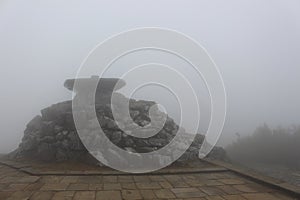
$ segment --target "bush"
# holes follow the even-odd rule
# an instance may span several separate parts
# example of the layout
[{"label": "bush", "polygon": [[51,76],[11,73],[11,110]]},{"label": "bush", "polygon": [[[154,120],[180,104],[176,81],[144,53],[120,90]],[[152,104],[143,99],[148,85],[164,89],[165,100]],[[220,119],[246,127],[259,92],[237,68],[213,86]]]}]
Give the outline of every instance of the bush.
[{"label": "bush", "polygon": [[262,126],[258,127],[252,135],[243,137],[240,137],[234,142],[226,148],[228,154],[231,160],[244,163],[250,162],[270,164],[279,164],[294,168],[300,168],[300,126],[294,126],[289,128],[285,128],[279,127],[275,129],[271,129],[265,124]]}]

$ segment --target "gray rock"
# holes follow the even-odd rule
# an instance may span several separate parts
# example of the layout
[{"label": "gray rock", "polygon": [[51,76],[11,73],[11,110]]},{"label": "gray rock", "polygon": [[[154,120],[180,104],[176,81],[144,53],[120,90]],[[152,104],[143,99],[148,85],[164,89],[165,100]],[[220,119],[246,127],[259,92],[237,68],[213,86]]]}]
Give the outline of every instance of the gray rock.
[{"label": "gray rock", "polygon": [[71,101],[66,101],[64,102],[58,103],[46,108],[41,110],[42,118],[43,120],[48,121],[57,120],[60,116],[60,115],[65,113],[73,111],[72,110],[72,105]]},{"label": "gray rock", "polygon": [[121,146],[130,147],[135,147],[136,145],[132,138],[123,136],[122,141],[122,142]]},{"label": "gray rock", "polygon": [[43,135],[42,136],[54,135],[55,134],[54,132],[55,122],[53,121],[43,121],[42,124],[41,128],[41,132],[39,132]]},{"label": "gray rock", "polygon": [[149,141],[149,145],[153,147],[162,147],[168,144],[169,141],[166,140],[161,138],[150,138]]},{"label": "gray rock", "polygon": [[46,136],[42,138],[39,140],[39,142],[44,143],[54,143],[55,141],[55,137],[51,136]]},{"label": "gray rock", "polygon": [[111,120],[112,119],[107,119],[106,126],[106,128],[114,130],[118,130],[119,128],[115,121]]},{"label": "gray rock", "polygon": [[40,143],[38,147],[37,154],[37,156],[40,160],[45,161],[52,161],[57,159],[55,159],[56,153],[56,151],[51,144],[44,143]]},{"label": "gray rock", "polygon": [[63,161],[68,160],[68,156],[66,152],[62,149],[58,148],[55,155],[56,161],[60,162]]},{"label": "gray rock", "polygon": [[65,128],[70,130],[75,129],[75,126],[72,112],[66,112],[68,113],[64,113],[64,122]]},{"label": "gray rock", "polygon": [[41,129],[42,123],[42,117],[39,115],[38,115],[32,119],[27,125],[27,128],[31,130],[37,130]]},{"label": "gray rock", "polygon": [[64,134],[61,132],[56,135],[56,140],[60,141],[64,139]]},{"label": "gray rock", "polygon": [[36,138],[32,136],[31,136],[25,140],[20,144],[20,148],[25,151],[28,151],[36,149],[38,144]]},{"label": "gray rock", "polygon": [[68,150],[70,145],[69,144],[68,140],[66,139],[65,139],[60,143],[60,147],[66,150]]},{"label": "gray rock", "polygon": [[69,132],[68,131],[64,131],[61,133],[65,136],[69,134]]},{"label": "gray rock", "polygon": [[72,150],[83,150],[85,149],[79,137],[75,131],[70,133],[69,133],[68,137],[70,141],[69,144],[70,146],[68,147]]},{"label": "gray rock", "polygon": [[134,110],[130,112],[130,115],[133,119],[137,117],[138,115],[139,117],[140,112],[138,110]]},{"label": "gray rock", "polygon": [[155,147],[150,147],[144,146],[146,147],[138,147],[134,150],[137,152],[142,153],[147,153],[155,151],[159,148]]},{"label": "gray rock", "polygon": [[115,144],[121,143],[120,142],[122,139],[122,132],[120,131],[116,131],[114,132],[113,132],[109,138],[110,138],[111,142],[113,142]]},{"label": "gray rock", "polygon": [[86,88],[90,88],[93,85],[97,84],[98,85],[97,90],[97,92],[102,93],[111,93],[115,90],[117,90],[125,86],[126,85],[125,81],[120,79],[114,78],[100,78],[97,76],[93,76],[90,78],[70,79],[66,80],[64,84],[64,86],[68,89],[72,91],[74,90],[74,85],[76,80],[78,91],[75,91],[76,93],[85,92],[89,90]]},{"label": "gray rock", "polygon": [[62,131],[63,131],[63,127],[58,125],[55,125],[54,128],[54,133],[57,134]]}]

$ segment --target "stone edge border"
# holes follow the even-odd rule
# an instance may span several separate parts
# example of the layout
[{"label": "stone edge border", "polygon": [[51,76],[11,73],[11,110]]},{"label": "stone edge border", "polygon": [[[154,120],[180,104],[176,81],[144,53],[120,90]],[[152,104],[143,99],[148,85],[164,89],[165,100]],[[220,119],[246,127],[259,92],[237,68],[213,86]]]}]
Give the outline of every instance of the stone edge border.
[{"label": "stone edge border", "polygon": [[294,195],[298,197],[300,197],[300,188],[296,186],[275,178],[263,175],[258,172],[252,170],[237,166],[232,165],[232,164],[217,160],[216,160],[205,158],[203,160],[211,164],[217,165],[218,166],[223,167],[233,172],[242,176],[250,179],[256,182],[258,182],[269,186],[289,193]]},{"label": "stone edge border", "polygon": [[[88,176],[95,175],[93,176],[100,175],[104,176],[119,175],[132,175],[131,173],[127,173],[118,171],[111,171],[113,170],[105,171],[101,171],[103,172],[93,170],[81,171],[50,171],[43,171],[36,169],[30,165],[28,164],[24,164],[7,160],[0,160],[0,164],[4,165],[34,176],[47,176],[51,175],[60,176]],[[140,175],[164,175],[181,174],[202,173],[214,173],[230,171],[228,169],[224,167],[217,166],[215,167],[209,167],[201,169],[194,168],[186,169],[182,172],[182,168],[178,169],[163,169],[160,171],[153,172],[149,173],[145,173],[133,174],[137,176]]]}]

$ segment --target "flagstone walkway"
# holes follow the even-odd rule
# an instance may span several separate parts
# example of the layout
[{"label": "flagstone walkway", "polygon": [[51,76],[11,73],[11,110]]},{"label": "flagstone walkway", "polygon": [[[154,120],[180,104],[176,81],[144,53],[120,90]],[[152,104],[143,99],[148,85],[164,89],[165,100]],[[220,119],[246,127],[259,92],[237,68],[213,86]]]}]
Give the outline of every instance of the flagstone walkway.
[{"label": "flagstone walkway", "polygon": [[42,175],[34,176],[29,174],[5,165],[0,165],[0,200],[8,199],[17,200],[21,199],[42,200],[112,200],[128,199],[130,200],[141,199],[179,199],[220,200],[277,200],[282,199],[284,200],[297,199],[297,197],[289,196],[288,194],[270,187],[255,182],[230,171],[202,172],[193,172],[177,174],[143,175],[90,175],[86,174],[70,175]]}]

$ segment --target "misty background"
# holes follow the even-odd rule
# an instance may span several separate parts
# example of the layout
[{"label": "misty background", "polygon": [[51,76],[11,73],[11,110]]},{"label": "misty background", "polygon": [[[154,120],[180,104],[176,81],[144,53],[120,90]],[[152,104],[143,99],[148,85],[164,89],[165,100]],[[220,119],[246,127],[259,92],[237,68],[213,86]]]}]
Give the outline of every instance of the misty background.
[{"label": "misty background", "polygon": [[[5,153],[15,149],[21,140],[26,124],[45,107],[71,98],[71,93],[62,86],[65,79],[75,77],[77,71],[84,58],[96,45],[112,35],[130,29],[141,27],[159,27],[177,30],[197,40],[209,53],[219,68],[223,77],[227,93],[228,107],[226,123],[221,137],[218,143],[224,147],[237,139],[237,132],[242,136],[252,134],[258,125],[265,123],[273,127],[280,126],[288,127],[293,124],[300,125],[300,13],[300,2],[296,0],[284,1],[267,0],[263,1],[257,0],[248,1],[244,0],[214,1],[177,1],[173,0],[157,1],[79,1],[75,0],[63,1],[54,0],[50,1],[42,1],[30,0],[26,1],[2,0],[0,4],[0,60],[1,72],[0,87],[1,91],[0,118],[1,135],[0,146],[0,153]],[[201,107],[204,114],[201,132],[205,132],[209,115],[209,100],[205,91],[203,84],[199,83],[199,87],[203,94]],[[150,98],[168,102],[157,89],[156,93],[142,92],[138,96],[146,99]],[[144,61],[158,58],[163,55],[145,52],[138,58]],[[116,67],[137,62],[129,57],[121,62]],[[174,59],[170,59],[170,64],[180,64]],[[178,114],[175,109],[170,111],[173,115]],[[110,74],[116,75],[117,69]]]}]

